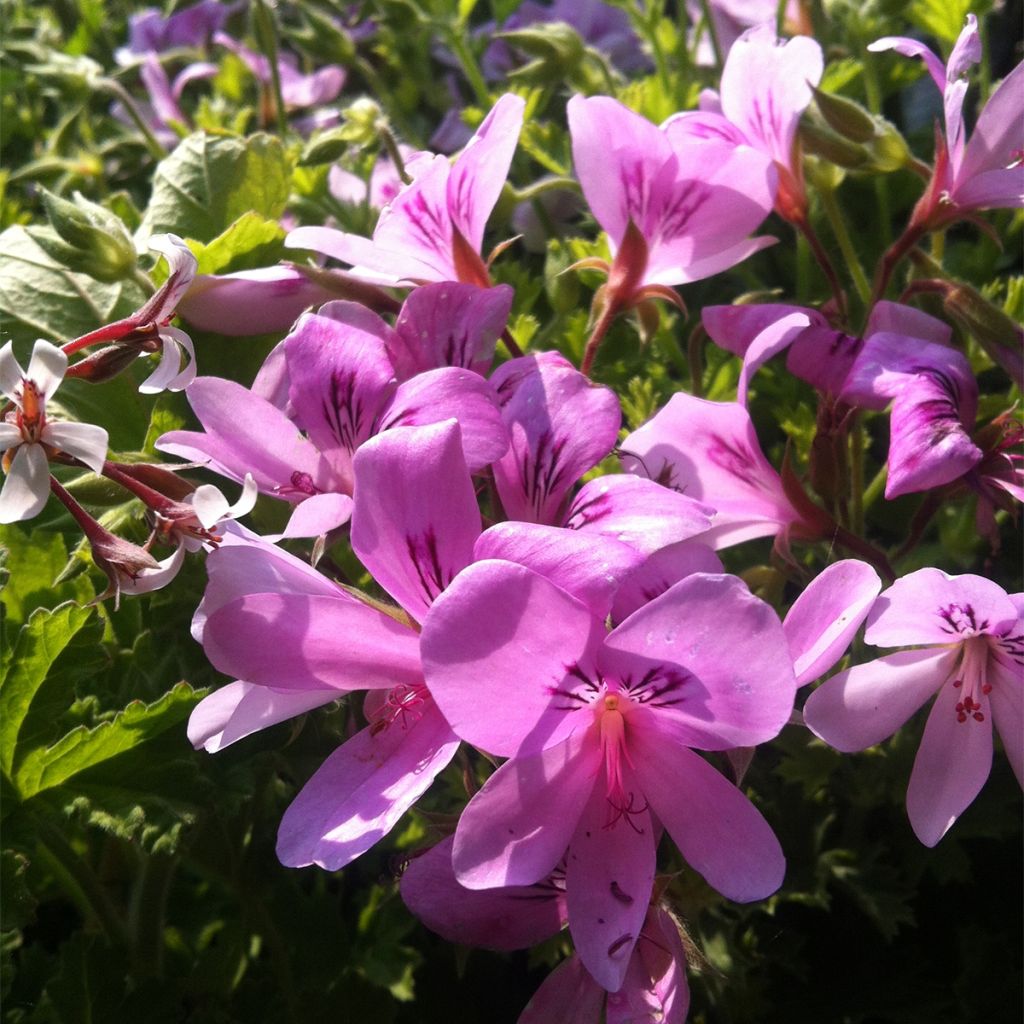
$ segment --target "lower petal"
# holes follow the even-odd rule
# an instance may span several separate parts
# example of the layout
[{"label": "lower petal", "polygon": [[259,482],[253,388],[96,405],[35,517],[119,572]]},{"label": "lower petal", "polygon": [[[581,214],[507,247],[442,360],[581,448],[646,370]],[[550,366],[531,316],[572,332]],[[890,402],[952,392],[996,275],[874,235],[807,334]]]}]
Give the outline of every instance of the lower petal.
[{"label": "lower petal", "polygon": [[907,794],[907,810],[914,832],[924,845],[933,847],[978,794],[990,772],[993,747],[989,700],[982,695],[980,699],[983,722],[969,717],[961,723],[954,709],[961,696],[951,683],[941,690],[928,718],[912,772]]},{"label": "lower petal", "polygon": [[36,444],[22,444],[17,450],[8,469],[0,495],[0,524],[7,524],[33,518],[43,509],[49,496],[49,481],[48,460],[41,446]]},{"label": "lower petal", "polygon": [[335,751],[310,779],[286,811],[280,825],[277,846],[278,857],[285,866],[299,867],[316,864],[328,870],[339,870],[383,838],[453,758],[459,743],[432,702],[422,716],[408,728],[397,718],[383,730],[367,727]]}]

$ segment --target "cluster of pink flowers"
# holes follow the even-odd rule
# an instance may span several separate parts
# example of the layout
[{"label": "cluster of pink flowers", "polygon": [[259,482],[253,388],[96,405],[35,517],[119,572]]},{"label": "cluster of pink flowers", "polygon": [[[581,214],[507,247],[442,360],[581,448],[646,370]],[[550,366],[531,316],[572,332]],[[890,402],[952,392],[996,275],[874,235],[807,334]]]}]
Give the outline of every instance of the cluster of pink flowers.
[{"label": "cluster of pink flowers", "polygon": [[[787,350],[789,368],[841,411],[890,409],[887,495],[977,493],[980,529],[994,538],[995,510],[1024,499],[1021,459],[978,424],[978,383],[946,324],[901,303],[878,301],[860,338],[818,310],[773,304],[705,308],[706,334],[743,360],[736,402],[711,402],[682,392],[623,440],[619,398],[588,374],[611,322],[658,299],[682,303],[673,287],[725,271],[776,240],[753,234],[773,209],[803,229],[808,214],[796,128],[824,65],[818,44],[803,36],[783,45],[766,26],[747,32],[730,50],[719,95],[657,127],[610,97],[572,97],[567,108],[575,170],[594,221],[606,232],[612,260],[583,262],[606,272],[581,370],[556,352],[518,353],[507,327],[513,289],[491,283],[484,228],[507,179],[525,109],[521,97],[503,95],[456,159],[420,152],[369,240],[322,226],[296,228],[287,245],[343,261],[365,285],[411,289],[400,309],[334,300],[300,316],[250,386],[194,374],[187,335],[167,324],[191,284],[195,265],[179,240],[162,243],[172,269],[166,285],[133,317],[58,349],[40,341],[26,371],[0,350],[0,385],[14,407],[0,431],[8,474],[0,500],[5,522],[35,515],[51,490],[47,460],[83,464],[121,483],[148,504],[161,539],[207,549],[208,585],[192,629],[214,666],[235,680],[200,703],[188,727],[193,744],[215,752],[275,723],[362,691],[365,726],[339,747],[304,785],[279,825],[278,852],[283,864],[339,870],[382,840],[466,744],[500,765],[464,807],[452,835],[414,859],[400,882],[404,901],[430,927],[451,940],[506,950],[531,945],[567,926],[576,952],[543,986],[520,1020],[683,1021],[689,1001],[679,927],[657,897],[657,846],[665,831],[689,867],[731,901],[763,900],[782,885],[786,860],[774,832],[746,792],[699,753],[757,747],[794,722],[844,752],[884,740],[935,694],[906,799],[911,826],[924,845],[934,845],[976,796],[990,771],[994,725],[1018,778],[1024,783],[1024,599],[981,577],[925,568],[894,580],[884,557],[808,494],[789,465],[776,469],[761,449],[746,403],[751,380],[765,362]],[[117,355],[163,353],[149,386],[184,388],[202,430],[165,433],[157,447],[244,485],[243,502],[232,509],[214,487],[172,495],[170,479],[105,462],[106,439],[96,427],[47,421],[46,404],[74,352],[101,340]],[[915,235],[984,207],[1021,205],[1021,123],[1006,110],[1020,67],[999,89],[964,144],[962,72],[979,57],[973,17],[946,68],[917,42],[887,39],[875,45],[923,57],[946,98],[946,137],[910,229]],[[862,557],[832,563],[808,584],[784,619],[721,566],[717,550],[770,536],[780,557],[795,565],[793,546],[826,541]],[[339,537],[342,527],[381,598],[341,584],[277,545],[281,539]],[[219,521],[248,511],[257,492],[290,507],[284,532],[267,538]],[[899,650],[830,677],[797,708],[798,690],[836,667],[864,622],[866,643]],[[145,552],[111,579],[135,591],[164,570]],[[502,337],[512,357],[492,367]]]}]

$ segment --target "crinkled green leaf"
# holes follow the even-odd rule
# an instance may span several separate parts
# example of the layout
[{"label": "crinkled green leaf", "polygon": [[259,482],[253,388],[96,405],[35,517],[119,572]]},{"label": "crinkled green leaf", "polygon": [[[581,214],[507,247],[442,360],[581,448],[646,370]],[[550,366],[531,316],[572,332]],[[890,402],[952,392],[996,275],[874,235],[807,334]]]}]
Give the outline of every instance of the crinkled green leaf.
[{"label": "crinkled green leaf", "polygon": [[69,602],[53,610],[37,609],[22,628],[12,649],[6,653],[0,684],[0,768],[14,780],[16,786],[23,796],[31,795],[22,789],[18,769],[23,759],[30,754],[33,741],[38,735],[38,719],[33,713],[33,704],[55,663],[76,636],[95,616],[95,611]]},{"label": "crinkled green leaf", "polygon": [[196,132],[188,137],[157,167],[151,201],[145,213],[140,231],[143,237],[159,232],[170,232],[209,243],[241,216],[251,211],[265,218],[276,219],[283,213],[290,186],[291,162],[280,139],[261,133],[243,139]]},{"label": "crinkled green leaf", "polygon": [[285,233],[277,220],[271,220],[251,211],[237,219],[224,231],[208,244],[193,244],[192,248],[198,260],[198,274],[220,274],[271,266],[279,260],[282,252]]},{"label": "crinkled green leaf", "polygon": [[[104,284],[87,275],[72,273],[46,253],[21,225],[13,225],[0,234],[0,318],[4,340],[31,341],[41,337],[55,342],[66,341],[131,313],[143,303],[144,297],[138,285],[131,281]],[[52,231],[48,228],[37,228],[37,232]]]},{"label": "crinkled green leaf", "polygon": [[185,720],[202,695],[182,681],[151,705],[135,700],[112,719],[91,730],[83,726],[72,730],[50,748],[32,750],[17,767],[15,781],[24,797],[61,785],[80,773],[126,753]]}]

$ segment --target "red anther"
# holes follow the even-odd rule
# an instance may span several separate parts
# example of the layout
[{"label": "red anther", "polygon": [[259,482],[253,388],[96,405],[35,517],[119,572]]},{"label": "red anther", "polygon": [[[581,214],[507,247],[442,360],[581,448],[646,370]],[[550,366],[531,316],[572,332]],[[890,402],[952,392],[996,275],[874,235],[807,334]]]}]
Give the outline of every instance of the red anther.
[{"label": "red anther", "polygon": [[984,721],[984,715],[979,711],[975,711],[972,717],[977,721],[980,722]]},{"label": "red anther", "polygon": [[955,706],[955,710],[959,713],[963,712],[965,708],[965,702],[958,702]]},{"label": "red anther", "polygon": [[953,684],[954,688],[960,688],[963,684],[963,680],[956,680]]},{"label": "red anther", "polygon": [[961,723],[966,722],[967,718],[966,714],[962,711],[957,713],[957,720]]},{"label": "red anther", "polygon": [[992,685],[987,683],[982,685],[982,693],[987,696],[992,690]]}]

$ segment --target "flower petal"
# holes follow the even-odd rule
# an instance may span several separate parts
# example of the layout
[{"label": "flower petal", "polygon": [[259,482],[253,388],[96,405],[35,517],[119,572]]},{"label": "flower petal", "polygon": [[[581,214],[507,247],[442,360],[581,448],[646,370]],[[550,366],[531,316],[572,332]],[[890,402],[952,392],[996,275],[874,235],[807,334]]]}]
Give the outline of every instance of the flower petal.
[{"label": "flower petal", "polygon": [[767,898],[782,884],[786,862],[777,838],[758,810],[742,792],[690,749],[663,741],[657,728],[635,730],[630,737],[630,752],[639,783],[655,815],[665,827],[690,866],[721,894],[740,903]]},{"label": "flower petal", "polygon": [[1010,667],[993,667],[990,661],[989,680],[993,687],[989,697],[995,726],[1018,782],[1024,787],[1024,688],[1021,684],[1020,664]]},{"label": "flower petal", "polygon": [[426,426],[398,428],[384,432],[363,445],[355,457],[356,487],[351,536],[353,550],[380,585],[419,623],[440,593],[473,558],[473,546],[481,530],[479,507],[463,453],[460,426],[454,419]]},{"label": "flower petal", "polygon": [[108,449],[108,434],[106,430],[92,424],[73,422],[55,422],[49,421],[44,431],[43,440],[82,461],[97,474],[101,473]]},{"label": "flower petal", "polygon": [[925,568],[900,578],[878,598],[867,619],[866,642],[877,646],[892,647],[916,644],[948,644],[980,632],[1000,636],[1017,621],[1017,612],[1012,602],[1000,586],[987,578],[971,574],[951,576],[939,569]]},{"label": "flower petal", "polygon": [[600,761],[600,752],[594,730],[580,729],[561,743],[531,755],[511,758],[496,771],[463,810],[454,839],[453,865],[458,882],[474,890],[501,886],[534,884],[550,874],[565,853],[594,784]]},{"label": "flower petal", "polygon": [[606,1000],[607,994],[592,977],[578,956],[574,955],[560,963],[548,976],[534,994],[518,1019],[517,1024],[592,1024],[600,1019]]},{"label": "flower petal", "polygon": [[634,697],[660,718],[670,718],[678,724],[680,742],[707,750],[756,745],[776,736],[791,715],[796,687],[785,637],[776,613],[734,576],[693,574],[676,583],[670,589],[639,609],[608,635],[598,658],[598,670],[632,685]]},{"label": "flower petal", "polygon": [[421,643],[425,679],[442,712],[460,737],[491,753],[503,756],[535,750],[558,742],[578,724],[558,692],[581,685],[577,674],[586,671],[603,636],[603,623],[586,606],[531,569],[505,561],[481,561],[468,566],[435,601],[424,622]]},{"label": "flower petal", "polygon": [[68,357],[60,348],[47,341],[40,339],[35,342],[25,378],[33,382],[41,394],[44,402],[51,397],[65,376],[68,364]]},{"label": "flower petal", "polygon": [[993,746],[989,699],[982,694],[979,699],[984,720],[979,722],[968,716],[966,721],[960,722],[954,708],[960,697],[951,680],[940,692],[927,720],[907,791],[907,811],[915,834],[925,846],[933,847],[979,793],[991,770]]},{"label": "flower petal", "polygon": [[316,864],[327,870],[338,870],[354,860],[390,832],[405,812],[412,806],[455,755],[459,742],[431,701],[416,721],[409,725],[399,717],[382,729],[370,726],[355,735],[332,754],[303,787],[282,818],[278,833],[277,854],[282,863],[293,868]]},{"label": "flower petal", "polygon": [[326,597],[281,593],[264,593],[245,596],[224,604],[207,615],[202,641],[208,658],[218,670],[247,681],[280,689],[335,689],[342,691],[393,687],[402,683],[410,685],[421,681],[416,632],[382,612],[349,596]]},{"label": "flower petal", "polygon": [[0,495],[0,524],[7,524],[33,518],[44,508],[50,493],[48,460],[40,444],[25,444],[17,448],[7,472]]},{"label": "flower petal", "polygon": [[566,919],[564,890],[551,879],[545,879],[533,885],[480,890],[467,889],[457,882],[452,864],[453,835],[411,860],[400,879],[400,893],[408,908],[429,928],[450,942],[497,950],[511,950],[530,947],[559,932]]},{"label": "flower petal", "polygon": [[811,682],[825,673],[842,657],[881,589],[881,581],[873,568],[860,560],[849,559],[833,563],[814,579],[797,599],[783,621],[783,629],[792,654],[798,687]]},{"label": "flower petal", "polygon": [[812,732],[831,746],[843,752],[859,751],[875,744],[891,735],[939,689],[954,670],[958,650],[927,648],[922,650],[901,651],[846,670],[825,681],[808,698],[803,711],[805,723]]},{"label": "flower petal", "polygon": [[[577,953],[595,980],[608,991],[618,991],[621,987],[646,915],[654,881],[656,841],[651,815],[627,768],[623,780],[628,799],[636,802],[626,812],[609,804],[603,771],[592,790],[569,846],[566,871],[566,886],[569,926]],[[609,824],[609,818],[617,815],[618,819]]]},{"label": "flower petal", "polygon": [[682,579],[695,572],[718,574],[724,573],[724,567],[712,550],[704,544],[696,541],[686,541],[660,549],[649,557],[631,573],[616,593],[611,617],[616,624],[622,622],[635,611],[667,590]]}]

